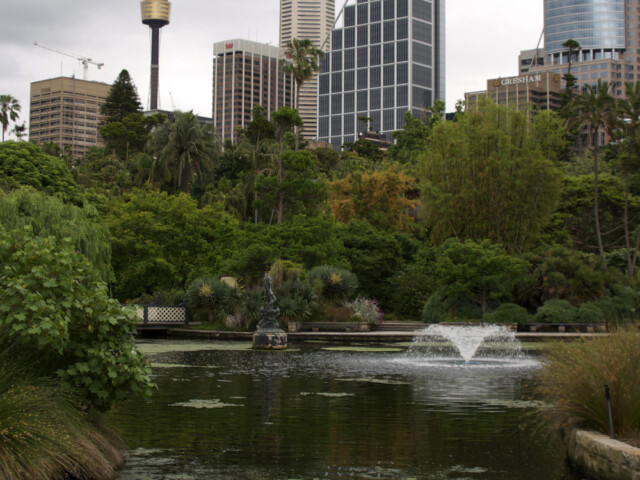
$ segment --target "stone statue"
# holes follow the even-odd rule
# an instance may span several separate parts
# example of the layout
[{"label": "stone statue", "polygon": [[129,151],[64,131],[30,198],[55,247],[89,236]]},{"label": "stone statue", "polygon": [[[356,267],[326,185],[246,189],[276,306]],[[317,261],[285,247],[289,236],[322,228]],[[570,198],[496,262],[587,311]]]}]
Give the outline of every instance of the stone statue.
[{"label": "stone statue", "polygon": [[258,331],[263,330],[280,330],[278,319],[280,311],[275,305],[277,299],[272,290],[272,282],[268,272],[265,276],[265,303],[267,304],[260,309],[262,316],[258,326]]}]

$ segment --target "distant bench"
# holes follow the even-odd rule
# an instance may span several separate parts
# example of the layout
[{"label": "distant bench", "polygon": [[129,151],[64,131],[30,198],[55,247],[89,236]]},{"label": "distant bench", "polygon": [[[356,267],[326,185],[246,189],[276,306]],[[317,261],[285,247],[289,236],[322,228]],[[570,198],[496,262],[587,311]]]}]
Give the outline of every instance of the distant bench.
[{"label": "distant bench", "polygon": [[525,325],[529,332],[555,332],[559,333],[572,332],[584,332],[588,333],[603,332],[607,332],[607,325],[604,323],[527,323]]},{"label": "distant bench", "polygon": [[304,322],[300,327],[299,331],[307,331],[318,332],[322,331],[329,332],[334,332],[339,331],[348,332],[369,331],[370,329],[368,324],[363,322]]}]

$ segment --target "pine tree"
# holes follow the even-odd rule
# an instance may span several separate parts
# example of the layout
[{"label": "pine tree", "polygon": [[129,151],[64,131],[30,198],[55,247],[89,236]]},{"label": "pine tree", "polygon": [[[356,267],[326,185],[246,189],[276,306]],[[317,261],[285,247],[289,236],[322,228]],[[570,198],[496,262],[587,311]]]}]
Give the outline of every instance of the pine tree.
[{"label": "pine tree", "polygon": [[101,108],[101,112],[105,117],[105,124],[122,121],[128,115],[132,113],[141,112],[142,108],[138,95],[137,90],[130,76],[128,71],[123,69],[113,84],[105,101]]}]

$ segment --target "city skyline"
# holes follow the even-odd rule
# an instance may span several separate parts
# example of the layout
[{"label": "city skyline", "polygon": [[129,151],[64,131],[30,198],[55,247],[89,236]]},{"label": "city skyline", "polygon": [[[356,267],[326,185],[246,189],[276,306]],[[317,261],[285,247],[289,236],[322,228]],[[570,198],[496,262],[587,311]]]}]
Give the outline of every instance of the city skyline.
[{"label": "city skyline", "polygon": [[[90,58],[105,65],[101,70],[89,65],[88,79],[111,84],[122,69],[127,69],[133,78],[144,107],[148,106],[149,86],[149,31],[140,21],[140,4],[138,0],[114,0],[108,4],[59,0],[54,6],[32,0],[23,0],[5,5],[0,23],[0,58],[3,68],[0,72],[0,92],[16,96],[22,107],[20,122],[28,120],[30,82],[63,76],[82,78],[82,65],[72,58],[34,46],[35,41],[48,47]],[[246,38],[276,45],[278,41],[279,17],[279,0],[231,2],[222,9],[202,0],[180,0],[173,3],[171,24],[163,30],[161,39],[160,108],[190,110],[202,116],[211,116],[213,43],[229,38]],[[541,0],[533,5],[515,5],[507,0],[487,0],[480,9],[474,0],[447,1],[446,46],[446,70],[447,111],[453,111],[456,100],[464,98],[464,92],[483,88],[485,78],[514,75],[517,71],[517,56],[520,50],[535,47],[542,28],[543,6]],[[338,1],[336,7],[338,12],[344,2]]]}]

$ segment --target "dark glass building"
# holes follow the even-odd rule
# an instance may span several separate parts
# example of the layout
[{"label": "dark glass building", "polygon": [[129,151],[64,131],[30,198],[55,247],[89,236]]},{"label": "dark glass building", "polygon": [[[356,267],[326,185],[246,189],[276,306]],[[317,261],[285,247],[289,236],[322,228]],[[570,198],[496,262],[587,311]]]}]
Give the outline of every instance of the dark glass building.
[{"label": "dark glass building", "polygon": [[337,150],[346,142],[354,142],[358,133],[368,130],[379,132],[389,141],[392,132],[403,128],[405,112],[410,111],[417,117],[423,117],[425,108],[432,105],[435,98],[445,100],[445,87],[444,0],[358,0],[356,4],[344,7],[343,27],[332,30],[330,51],[323,59],[318,91],[318,141],[331,143]]}]

